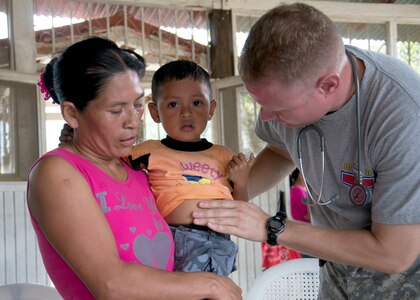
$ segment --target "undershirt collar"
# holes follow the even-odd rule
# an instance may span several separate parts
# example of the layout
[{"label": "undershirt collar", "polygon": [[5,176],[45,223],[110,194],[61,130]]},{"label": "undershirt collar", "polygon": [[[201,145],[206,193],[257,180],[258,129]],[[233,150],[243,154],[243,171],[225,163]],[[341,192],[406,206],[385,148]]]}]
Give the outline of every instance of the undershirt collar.
[{"label": "undershirt collar", "polygon": [[212,147],[214,145],[213,144],[209,142],[204,138],[203,137],[200,141],[194,142],[185,142],[179,141],[174,139],[169,136],[166,136],[166,138],[162,139],[161,142],[163,145],[171,149],[179,151],[192,152],[203,151],[208,149]]}]

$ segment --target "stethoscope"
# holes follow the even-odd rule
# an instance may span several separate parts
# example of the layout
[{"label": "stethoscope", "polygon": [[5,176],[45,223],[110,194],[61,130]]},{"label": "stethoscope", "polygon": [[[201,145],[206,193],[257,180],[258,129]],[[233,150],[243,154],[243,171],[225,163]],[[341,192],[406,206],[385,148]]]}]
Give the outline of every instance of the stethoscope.
[{"label": "stethoscope", "polygon": [[[319,206],[327,205],[339,198],[339,196],[335,195],[327,201],[321,201],[323,189],[325,166],[325,140],[323,132],[319,126],[312,124],[306,126],[300,130],[297,136],[297,150],[301,173],[307,192],[307,197],[303,203],[310,206],[321,205]],[[357,153],[357,172],[353,171],[354,182],[350,188],[349,193],[349,197],[354,206],[362,206],[370,203],[372,195],[371,189],[363,185],[363,174],[362,149],[360,117],[360,81],[357,68],[356,63],[351,53],[345,48],[345,52],[350,62],[352,70],[353,78],[355,85],[356,109]],[[319,195],[316,199],[313,196],[306,179],[302,157],[302,145],[301,141],[302,135],[312,130],[316,132],[319,136],[320,140],[321,160],[321,181]]]}]

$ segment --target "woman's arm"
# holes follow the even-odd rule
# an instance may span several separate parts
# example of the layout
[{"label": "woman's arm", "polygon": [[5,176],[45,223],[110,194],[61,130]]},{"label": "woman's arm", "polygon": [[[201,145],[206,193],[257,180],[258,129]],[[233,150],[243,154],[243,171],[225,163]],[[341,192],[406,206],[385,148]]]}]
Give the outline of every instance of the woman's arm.
[{"label": "woman's arm", "polygon": [[34,217],[48,240],[94,295],[99,299],[205,299],[241,299],[240,290],[230,279],[217,276],[211,273],[172,273],[141,265],[125,263],[120,260],[113,235],[108,224],[89,187],[82,175],[63,159],[56,157],[47,157],[38,163],[31,173],[28,194],[28,203]]}]

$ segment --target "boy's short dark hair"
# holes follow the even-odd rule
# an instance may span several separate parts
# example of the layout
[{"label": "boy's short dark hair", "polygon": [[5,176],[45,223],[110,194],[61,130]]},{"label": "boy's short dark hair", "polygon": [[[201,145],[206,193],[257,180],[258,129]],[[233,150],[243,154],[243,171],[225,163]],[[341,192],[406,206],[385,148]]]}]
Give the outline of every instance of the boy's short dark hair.
[{"label": "boy's short dark hair", "polygon": [[177,60],[165,64],[158,69],[153,76],[152,81],[152,101],[156,103],[160,87],[166,83],[170,81],[177,81],[185,79],[192,79],[195,81],[201,82],[207,85],[209,92],[209,99],[213,98],[212,97],[210,80],[210,76],[206,70],[196,63],[192,61],[186,60]]}]

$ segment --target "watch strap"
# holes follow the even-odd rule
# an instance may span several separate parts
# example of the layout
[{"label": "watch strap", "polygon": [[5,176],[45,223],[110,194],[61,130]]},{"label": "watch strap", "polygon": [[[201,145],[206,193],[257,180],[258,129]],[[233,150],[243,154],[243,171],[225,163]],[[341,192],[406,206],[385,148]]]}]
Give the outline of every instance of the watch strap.
[{"label": "watch strap", "polygon": [[286,213],[285,213],[281,211],[274,216],[268,219],[267,224],[267,243],[272,246],[274,246],[278,245],[277,241],[277,237],[285,230],[285,221],[287,217]]}]

